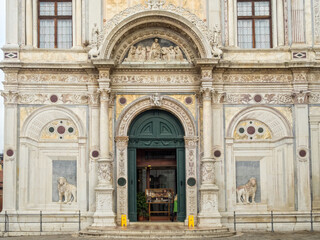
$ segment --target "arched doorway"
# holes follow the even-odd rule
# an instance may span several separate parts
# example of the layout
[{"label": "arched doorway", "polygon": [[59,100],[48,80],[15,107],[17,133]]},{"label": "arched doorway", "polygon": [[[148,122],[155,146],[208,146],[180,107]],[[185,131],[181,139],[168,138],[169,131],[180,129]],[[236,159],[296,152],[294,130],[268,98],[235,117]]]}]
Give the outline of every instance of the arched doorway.
[{"label": "arched doorway", "polygon": [[128,149],[128,217],[131,222],[137,221],[137,191],[143,192],[147,188],[172,188],[177,195],[178,199],[178,206],[177,221],[184,221],[186,217],[186,195],[185,172],[185,149],[184,138],[185,132],[180,122],[175,116],[168,112],[160,110],[150,110],[144,112],[135,118],[131,124],[128,133],[129,138]]}]

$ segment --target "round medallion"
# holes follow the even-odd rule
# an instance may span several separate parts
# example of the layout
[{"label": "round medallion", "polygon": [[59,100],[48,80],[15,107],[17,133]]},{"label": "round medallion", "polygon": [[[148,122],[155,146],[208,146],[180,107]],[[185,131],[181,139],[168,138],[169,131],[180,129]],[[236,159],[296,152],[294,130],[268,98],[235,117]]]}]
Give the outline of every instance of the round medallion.
[{"label": "round medallion", "polygon": [[58,100],[58,96],[56,95],[52,95],[50,96],[50,100],[52,103],[56,103]]},{"label": "round medallion", "polygon": [[91,154],[93,158],[97,158],[99,155],[99,151],[95,150],[94,151],[93,150]]},{"label": "round medallion", "polygon": [[9,157],[12,157],[14,153],[15,152],[11,149],[9,149],[6,151],[6,155]]},{"label": "round medallion", "polygon": [[302,157],[306,157],[307,153],[305,149],[304,151],[303,149],[299,151],[299,156]]},{"label": "round medallion", "polygon": [[191,97],[186,97],[185,99],[185,103],[188,104],[192,104],[193,101]]},{"label": "round medallion", "polygon": [[125,186],[126,184],[126,179],[122,177],[118,179],[118,185],[121,186]]},{"label": "round medallion", "polygon": [[241,133],[241,134],[245,132],[245,129],[241,127],[240,129],[239,127],[239,133]]},{"label": "round medallion", "polygon": [[262,96],[258,94],[259,95],[255,95],[254,97],[254,101],[258,103],[262,101]]},{"label": "round medallion", "polygon": [[248,135],[249,134],[251,135],[254,134],[256,130],[255,129],[253,126],[251,126],[247,128]]},{"label": "round medallion", "polygon": [[69,133],[73,133],[74,129],[71,127],[69,127],[68,130]]},{"label": "round medallion", "polygon": [[259,129],[258,127],[258,132],[261,133],[265,132],[264,131],[264,130],[261,126]]},{"label": "round medallion", "polygon": [[221,156],[221,151],[220,150],[216,150],[215,152],[214,150],[214,155],[217,159],[218,158]]},{"label": "round medallion", "polygon": [[53,128],[55,127],[50,127],[49,130],[50,133],[53,133],[55,129]]},{"label": "round medallion", "polygon": [[125,97],[122,97],[119,99],[119,103],[123,105],[126,104],[127,100]]},{"label": "round medallion", "polygon": [[192,177],[187,180],[187,184],[192,187],[196,185],[196,179]]},{"label": "round medallion", "polygon": [[57,130],[58,133],[60,134],[64,134],[66,129],[65,128],[64,126],[59,126]]}]

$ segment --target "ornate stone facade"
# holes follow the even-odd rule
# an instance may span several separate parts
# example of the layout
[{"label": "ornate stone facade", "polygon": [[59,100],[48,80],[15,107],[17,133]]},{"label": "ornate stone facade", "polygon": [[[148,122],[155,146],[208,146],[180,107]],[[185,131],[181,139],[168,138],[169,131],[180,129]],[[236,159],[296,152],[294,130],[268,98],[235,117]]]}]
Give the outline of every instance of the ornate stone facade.
[{"label": "ornate stone facade", "polygon": [[[4,152],[5,189],[16,189],[16,191],[4,191],[4,212],[21,214],[41,210],[50,212],[73,213],[80,210],[83,215],[82,227],[95,226],[102,227],[120,225],[122,215],[127,215],[128,224],[134,221],[132,209],[130,174],[138,169],[128,169],[128,162],[136,152],[130,149],[130,144],[140,142],[129,134],[132,125],[140,115],[150,110],[164,112],[174,118],[183,128],[183,136],[174,139],[166,138],[169,133],[165,125],[161,125],[164,136],[136,149],[160,145],[157,149],[167,149],[165,144],[174,142],[183,157],[182,166],[174,170],[183,172],[183,181],[173,183],[176,187],[180,184],[185,195],[186,208],[177,215],[187,225],[189,215],[194,216],[196,224],[201,227],[232,227],[230,220],[234,212],[261,214],[264,220],[270,209],[294,216],[320,208],[319,145],[320,102],[319,33],[319,1],[304,0],[305,8],[297,1],[268,1],[272,6],[272,49],[241,49],[237,42],[237,2],[233,0],[211,0],[207,2],[198,0],[179,1],[175,0],[121,1],[73,1],[73,49],[38,49],[37,21],[31,11],[15,5],[16,0],[8,0],[7,28],[12,31],[3,50],[6,57],[0,65],[5,74],[3,95],[5,111]],[[70,204],[59,204],[57,177],[63,177],[76,188],[77,201]],[[18,24],[16,20],[26,18],[34,24]],[[243,225],[243,229],[264,228],[254,224]],[[249,179],[255,179],[256,186],[245,187]],[[299,226],[297,222],[286,226],[291,230]],[[151,126],[143,132],[149,135]],[[62,228],[58,223],[53,227]],[[314,227],[320,227],[315,221]]]}]

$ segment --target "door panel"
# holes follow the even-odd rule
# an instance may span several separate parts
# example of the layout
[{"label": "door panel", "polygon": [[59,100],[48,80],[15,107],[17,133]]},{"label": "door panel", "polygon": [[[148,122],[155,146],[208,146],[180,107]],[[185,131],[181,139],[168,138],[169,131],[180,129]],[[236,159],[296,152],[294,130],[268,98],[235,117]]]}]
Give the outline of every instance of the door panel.
[{"label": "door panel", "polygon": [[129,217],[128,215],[130,221],[135,222],[137,221],[137,205],[136,201],[137,195],[137,188],[136,184],[137,180],[136,171],[136,149],[134,148],[129,148],[128,151],[128,212]]},{"label": "door panel", "polygon": [[[185,189],[186,185],[185,180],[185,162],[184,133],[183,127],[179,120],[172,114],[168,112],[160,110],[149,110],[139,115],[133,120],[128,133],[129,138],[128,151],[128,215],[130,221],[133,222],[137,221],[137,207],[136,203],[137,189],[137,164],[136,160],[137,156],[137,149],[172,149],[176,151],[177,171],[177,181],[178,203],[178,221],[184,221],[186,216],[186,193]],[[172,164],[167,165],[164,163],[169,161],[167,159],[158,165],[170,167]],[[143,165],[144,161],[138,160],[139,165]],[[151,165],[151,161],[147,165]]]},{"label": "door panel", "polygon": [[186,191],[185,172],[185,149],[183,148],[177,148],[177,177],[178,197],[178,212],[177,216],[179,221],[183,222],[186,218]]}]

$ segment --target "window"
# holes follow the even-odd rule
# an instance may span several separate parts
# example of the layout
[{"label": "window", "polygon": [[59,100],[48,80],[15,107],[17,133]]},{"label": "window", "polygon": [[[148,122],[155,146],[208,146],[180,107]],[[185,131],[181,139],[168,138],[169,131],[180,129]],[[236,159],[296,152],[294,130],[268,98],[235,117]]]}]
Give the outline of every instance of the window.
[{"label": "window", "polygon": [[242,48],[272,48],[271,23],[271,5],[270,0],[238,0],[237,4],[238,28],[238,46]]},{"label": "window", "polygon": [[38,7],[38,48],[72,48],[72,0],[39,0]]}]

